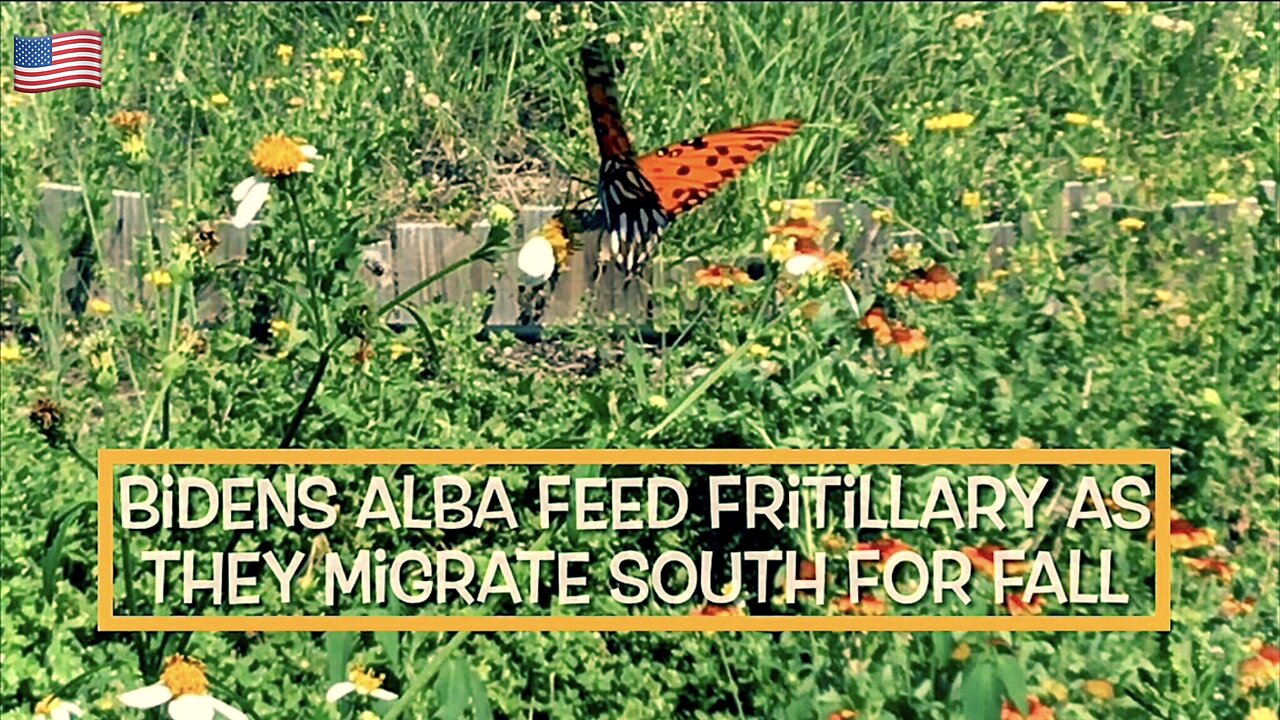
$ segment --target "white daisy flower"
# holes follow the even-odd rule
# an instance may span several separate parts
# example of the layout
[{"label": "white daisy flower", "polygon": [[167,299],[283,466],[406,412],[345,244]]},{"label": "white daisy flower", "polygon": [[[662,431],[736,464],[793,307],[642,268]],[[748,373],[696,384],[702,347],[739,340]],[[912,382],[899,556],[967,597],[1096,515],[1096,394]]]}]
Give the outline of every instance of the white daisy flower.
[{"label": "white daisy flower", "polygon": [[811,253],[797,253],[785,261],[784,268],[788,274],[798,277],[803,276],[823,266],[823,256]]},{"label": "white daisy flower", "polygon": [[557,268],[557,261],[554,248],[550,242],[540,234],[531,236],[524,244],[517,255],[517,264],[523,284],[536,287],[548,282]]},{"label": "white daisy flower", "polygon": [[350,671],[348,681],[339,682],[330,687],[326,694],[326,702],[335,703],[353,692],[363,696],[369,696],[379,700],[389,701],[397,699],[398,695],[382,688],[382,684],[385,676],[375,674],[361,667],[355,667]]},{"label": "white daisy flower", "polygon": [[270,180],[288,177],[301,173],[313,173],[315,168],[311,161],[320,157],[315,147],[287,137],[282,134],[267,136],[256,145],[250,158],[258,173],[242,181],[233,189],[232,198],[237,204],[237,209],[232,221],[233,226],[240,229],[247,227],[257,216],[269,196],[271,187]]},{"label": "white daisy flower", "polygon": [[148,709],[167,704],[168,714],[172,720],[213,720],[217,715],[230,720],[249,720],[246,714],[209,694],[209,684],[203,663],[180,655],[174,655],[168,660],[158,683],[127,692],[119,696],[121,703],[128,707],[139,709]]},{"label": "white daisy flower", "polygon": [[64,701],[50,695],[39,702],[35,707],[34,720],[70,720],[74,717],[81,717],[85,712],[75,703]]}]

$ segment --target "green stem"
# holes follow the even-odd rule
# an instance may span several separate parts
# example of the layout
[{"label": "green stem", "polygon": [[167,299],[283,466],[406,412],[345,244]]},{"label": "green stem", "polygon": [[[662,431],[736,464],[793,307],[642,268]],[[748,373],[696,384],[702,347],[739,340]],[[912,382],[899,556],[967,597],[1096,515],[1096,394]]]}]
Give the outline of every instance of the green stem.
[{"label": "green stem", "polygon": [[298,226],[302,247],[302,253],[306,261],[307,288],[308,292],[307,303],[315,329],[316,337],[322,345],[325,341],[327,332],[323,324],[320,303],[320,278],[316,267],[315,256],[318,249],[311,247],[310,236],[297,195],[297,191],[293,183],[287,182],[282,184],[290,200]]},{"label": "green stem", "polygon": [[455,633],[453,638],[434,654],[423,669],[422,673],[413,679],[403,691],[400,698],[382,720],[395,720],[410,707],[421,707],[420,701],[415,701],[415,696],[421,693],[438,672],[449,657],[470,634],[469,630]]}]

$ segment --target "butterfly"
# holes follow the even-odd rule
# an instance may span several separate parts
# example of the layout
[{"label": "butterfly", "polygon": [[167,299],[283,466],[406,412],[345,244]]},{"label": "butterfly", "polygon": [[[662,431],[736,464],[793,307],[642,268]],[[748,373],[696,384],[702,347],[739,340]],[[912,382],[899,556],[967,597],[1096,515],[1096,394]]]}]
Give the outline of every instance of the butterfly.
[{"label": "butterfly", "polygon": [[613,81],[614,72],[599,44],[588,44],[581,53],[590,113],[601,159],[598,191],[614,263],[629,277],[638,276],[654,254],[660,234],[676,217],[701,205],[722,186],[735,178],[755,159],[798,130],[802,123],[793,119],[769,121],[685,140],[637,157],[623,125]]}]

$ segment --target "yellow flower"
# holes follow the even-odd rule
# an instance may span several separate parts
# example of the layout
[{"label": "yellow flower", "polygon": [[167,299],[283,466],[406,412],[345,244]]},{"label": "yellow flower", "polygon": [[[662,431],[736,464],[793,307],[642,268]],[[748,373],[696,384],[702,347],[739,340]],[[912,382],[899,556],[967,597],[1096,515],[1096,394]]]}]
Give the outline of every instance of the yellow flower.
[{"label": "yellow flower", "polygon": [[374,15],[366,14],[362,14],[355,17],[355,22],[361,24],[371,24],[375,19]]},{"label": "yellow flower", "polygon": [[290,323],[285,320],[278,318],[274,318],[270,324],[270,332],[275,337],[285,337],[289,335],[292,330]]},{"label": "yellow flower", "polygon": [[926,129],[932,131],[964,130],[972,125],[976,116],[966,112],[956,112],[926,119],[924,124]]},{"label": "yellow flower", "polygon": [[295,108],[302,107],[305,103],[305,99],[299,96],[295,96],[288,99],[287,104],[291,107]]},{"label": "yellow flower", "polygon": [[1252,709],[1246,719],[1247,720],[1280,720],[1277,715],[1276,711],[1263,707],[1259,707]]},{"label": "yellow flower", "polygon": [[910,133],[904,130],[904,131],[889,136],[889,140],[900,147],[906,147],[910,144],[912,137]]},{"label": "yellow flower", "polygon": [[344,51],[344,57],[347,59],[352,60],[354,64],[358,65],[364,62],[366,58],[364,51],[358,48],[352,48]]},{"label": "yellow flower", "polygon": [[340,69],[332,69],[327,74],[328,80],[335,85],[341,83],[345,75],[344,71]]},{"label": "yellow flower", "polygon": [[0,362],[16,362],[21,360],[23,356],[21,349],[17,344],[13,343],[0,344]]},{"label": "yellow flower", "polygon": [[540,12],[535,8],[530,8],[524,15],[525,19],[530,22],[536,22],[540,21],[542,17]]},{"label": "yellow flower", "polygon": [[957,30],[966,30],[982,26],[985,21],[981,13],[961,13],[954,18],[953,25]]},{"label": "yellow flower", "polygon": [[811,200],[804,199],[793,201],[790,206],[790,214],[791,218],[801,220],[810,220],[816,217],[816,208],[814,204]]},{"label": "yellow flower", "polygon": [[376,674],[361,667],[355,667],[349,672],[348,681],[337,683],[330,687],[326,695],[326,702],[334,703],[353,692],[363,696],[370,696],[375,699],[387,701],[396,699],[398,695],[382,688],[385,677],[380,674]]},{"label": "yellow flower", "polygon": [[1061,683],[1051,679],[1047,679],[1040,685],[1045,694],[1051,697],[1059,703],[1065,702],[1069,696],[1069,692],[1067,687]]},{"label": "yellow flower", "polygon": [[1136,232],[1141,230],[1145,227],[1145,223],[1143,220],[1133,217],[1126,217],[1120,220],[1119,220],[1117,224],[1120,229],[1131,232]]},{"label": "yellow flower", "polygon": [[212,105],[216,107],[227,106],[230,102],[228,96],[221,92],[219,92],[212,95],[209,100]]},{"label": "yellow flower", "polygon": [[979,208],[981,204],[981,196],[979,192],[975,191],[966,191],[962,194],[961,203],[965,208],[975,209]]},{"label": "yellow flower", "polygon": [[768,347],[759,343],[752,343],[748,349],[748,353],[752,356],[758,358],[763,358],[767,357],[770,351]]},{"label": "yellow flower", "polygon": [[951,655],[952,659],[959,662],[965,662],[971,655],[971,647],[966,643],[963,642],[956,645]]},{"label": "yellow flower", "polygon": [[766,251],[774,262],[778,263],[782,263],[789,259],[794,253],[794,240],[790,238],[771,237],[766,239],[765,244]]},{"label": "yellow flower", "polygon": [[1086,171],[1097,174],[1101,174],[1107,168],[1107,159],[1096,156],[1086,156],[1080,160],[1080,167]]},{"label": "yellow flower", "polygon": [[394,361],[405,355],[413,351],[407,346],[400,343],[393,343],[389,349],[389,355],[391,360]]},{"label": "yellow flower", "polygon": [[1176,20],[1164,14],[1156,14],[1151,17],[1151,24],[1156,28],[1160,30],[1177,34],[1184,34],[1193,35],[1195,31],[1195,27],[1193,23],[1183,20]]},{"label": "yellow flower", "polygon": [[612,45],[616,45],[620,44],[621,40],[620,34],[615,32],[607,33],[604,39],[606,43]]},{"label": "yellow flower", "polygon": [[782,212],[784,208],[784,205],[781,200],[772,200],[767,204],[768,210],[772,213],[777,214]]},{"label": "yellow flower", "polygon": [[510,222],[515,219],[515,214],[512,209],[505,205],[500,203],[496,203],[489,209],[489,217],[492,222],[501,224]]},{"label": "yellow flower", "polygon": [[1192,318],[1186,314],[1180,314],[1175,317],[1175,326],[1184,329],[1190,327],[1192,323]]},{"label": "yellow flower", "polygon": [[168,270],[163,268],[158,268],[145,274],[143,280],[147,283],[157,288],[164,288],[172,285],[172,277]]},{"label": "yellow flower", "polygon": [[292,58],[294,54],[294,46],[287,44],[279,44],[276,50],[276,53],[282,63],[286,65],[290,64]]},{"label": "yellow flower", "polygon": [[1173,298],[1173,293],[1165,289],[1162,288],[1154,290],[1153,297],[1162,304],[1170,302]]},{"label": "yellow flower", "polygon": [[1089,116],[1085,114],[1076,112],[1069,112],[1065,114],[1064,119],[1067,123],[1076,126],[1086,126],[1090,124],[1091,120]]},{"label": "yellow flower", "polygon": [[111,314],[112,308],[109,302],[100,298],[93,298],[87,302],[87,307],[91,314],[99,317],[103,317]]},{"label": "yellow flower", "polygon": [[660,410],[665,410],[669,405],[668,400],[664,397],[660,395],[650,395],[647,400],[647,404],[651,407]]},{"label": "yellow flower", "polygon": [[300,172],[311,172],[315,169],[310,160],[316,157],[316,152],[314,147],[300,143],[281,134],[264,137],[251,152],[251,161],[255,168],[264,176],[274,178],[291,176]]},{"label": "yellow flower", "polygon": [[1231,202],[1231,197],[1224,193],[1214,191],[1209,193],[1205,197],[1205,202],[1210,205],[1223,204]]},{"label": "yellow flower", "polygon": [[1132,13],[1132,8],[1128,2],[1102,2],[1103,7],[1110,13],[1118,15],[1128,15]]},{"label": "yellow flower", "polygon": [[1098,700],[1105,701],[1115,699],[1115,694],[1114,685],[1109,681],[1102,679],[1093,679],[1084,681],[1083,688],[1085,693]]},{"label": "yellow flower", "polygon": [[871,212],[870,216],[872,220],[882,225],[892,224],[894,218],[892,210],[887,208],[877,208]]},{"label": "yellow flower", "polygon": [[1035,9],[1036,14],[1069,14],[1072,9],[1072,4],[1067,2],[1038,2]]},{"label": "yellow flower", "polygon": [[996,283],[988,280],[984,280],[976,283],[975,287],[979,294],[985,294],[996,291],[998,287]]},{"label": "yellow flower", "polygon": [[49,695],[36,704],[34,711],[36,720],[69,720],[73,717],[81,717],[84,713],[80,706],[72,702],[64,701],[53,695]]},{"label": "yellow flower", "polygon": [[121,16],[129,17],[138,15],[144,11],[144,3],[138,2],[124,2],[116,5],[117,11]]},{"label": "yellow flower", "polygon": [[442,103],[440,97],[434,93],[427,93],[424,98],[424,104],[430,108],[440,108]]},{"label": "yellow flower", "polygon": [[121,152],[126,155],[132,160],[137,161],[146,158],[147,150],[145,140],[141,134],[132,134],[121,143]]}]

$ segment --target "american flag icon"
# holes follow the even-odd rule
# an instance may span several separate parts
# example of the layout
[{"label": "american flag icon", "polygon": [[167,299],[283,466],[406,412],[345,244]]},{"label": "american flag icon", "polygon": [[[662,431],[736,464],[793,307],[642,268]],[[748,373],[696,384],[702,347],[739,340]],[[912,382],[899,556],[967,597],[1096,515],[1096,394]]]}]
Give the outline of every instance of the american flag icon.
[{"label": "american flag icon", "polygon": [[102,58],[102,34],[91,30],[78,30],[42,37],[29,38],[14,36],[14,89],[19,92],[38,93],[73,87],[101,88]]}]

